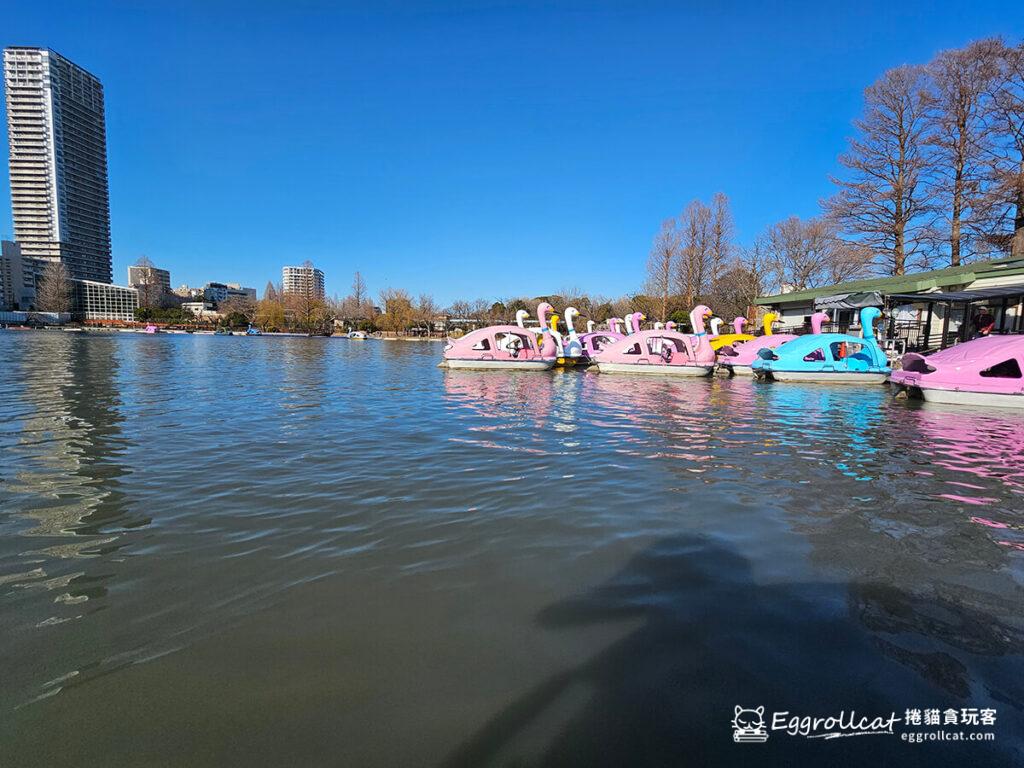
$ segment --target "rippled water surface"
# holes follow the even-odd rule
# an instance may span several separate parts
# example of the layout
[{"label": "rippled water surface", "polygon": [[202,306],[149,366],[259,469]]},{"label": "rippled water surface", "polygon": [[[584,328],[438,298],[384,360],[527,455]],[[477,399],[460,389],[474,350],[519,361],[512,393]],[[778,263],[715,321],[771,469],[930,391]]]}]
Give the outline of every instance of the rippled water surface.
[{"label": "rippled water surface", "polygon": [[[0,332],[0,746],[3,765],[247,765],[431,766],[528,765],[841,764],[1008,764],[1021,760],[1024,698],[1022,567],[1024,560],[1024,414],[930,407],[891,399],[887,389],[763,384],[741,379],[679,381],[577,372],[445,372],[435,344],[311,339]],[[995,743],[908,745],[888,736],[813,742],[775,734],[769,743],[735,745],[730,724],[736,704],[805,714],[987,706],[998,710]]]}]

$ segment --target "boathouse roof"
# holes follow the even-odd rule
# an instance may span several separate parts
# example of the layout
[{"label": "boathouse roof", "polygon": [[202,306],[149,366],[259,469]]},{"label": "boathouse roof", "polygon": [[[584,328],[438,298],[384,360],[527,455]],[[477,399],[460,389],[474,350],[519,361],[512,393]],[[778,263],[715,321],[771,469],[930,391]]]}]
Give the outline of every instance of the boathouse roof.
[{"label": "boathouse roof", "polygon": [[974,262],[965,265],[897,276],[877,277],[759,297],[754,302],[759,305],[771,305],[813,303],[815,299],[842,294],[875,293],[885,296],[896,294],[913,294],[949,288],[965,288],[977,281],[1019,275],[1024,283],[1024,257],[1005,257],[998,259]]}]

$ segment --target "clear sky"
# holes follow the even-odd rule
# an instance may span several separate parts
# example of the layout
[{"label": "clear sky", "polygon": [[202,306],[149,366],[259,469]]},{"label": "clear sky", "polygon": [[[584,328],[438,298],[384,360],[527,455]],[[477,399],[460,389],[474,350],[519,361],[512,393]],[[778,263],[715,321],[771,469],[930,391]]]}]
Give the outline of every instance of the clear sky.
[{"label": "clear sky", "polygon": [[[861,103],[861,90],[889,66],[927,61],[935,51],[995,33],[1014,38],[1024,29],[1022,2],[674,3],[384,2],[332,3],[313,0],[138,2],[7,0],[2,13],[3,44],[49,46],[102,78],[106,92],[115,282],[126,281],[126,267],[144,254],[172,273],[173,284],[236,281],[259,288],[280,278],[280,266],[310,259],[326,272],[328,293],[346,294],[358,268],[374,294],[388,285],[433,294],[437,301],[545,294],[570,286],[614,296],[638,289],[652,239],[662,219],[678,213],[689,200],[724,190],[732,201],[741,242],[787,215],[814,216]],[[8,193],[0,206],[0,234],[11,237]]]}]

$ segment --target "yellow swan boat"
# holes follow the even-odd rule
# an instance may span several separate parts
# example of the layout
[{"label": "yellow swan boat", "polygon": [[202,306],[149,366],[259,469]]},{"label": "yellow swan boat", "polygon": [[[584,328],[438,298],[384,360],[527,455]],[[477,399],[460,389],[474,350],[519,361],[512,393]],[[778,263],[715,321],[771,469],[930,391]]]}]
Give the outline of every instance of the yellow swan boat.
[{"label": "yellow swan boat", "polygon": [[[755,336],[741,332],[746,322],[746,318],[741,316],[734,319],[733,324],[735,331],[734,333],[715,335],[710,340],[711,347],[716,351],[725,346],[752,340]],[[713,320],[711,320],[714,329],[721,325],[721,320],[717,323]]]}]

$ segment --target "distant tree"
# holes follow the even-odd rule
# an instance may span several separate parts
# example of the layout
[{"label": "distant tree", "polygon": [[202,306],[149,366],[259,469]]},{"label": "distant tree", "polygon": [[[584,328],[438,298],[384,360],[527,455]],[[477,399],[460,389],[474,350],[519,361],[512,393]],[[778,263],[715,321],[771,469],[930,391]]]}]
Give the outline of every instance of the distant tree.
[{"label": "distant tree", "polygon": [[681,295],[686,306],[692,306],[696,298],[704,293],[709,278],[709,266],[712,238],[712,228],[713,216],[711,208],[699,200],[694,200],[686,207],[680,220],[681,242],[681,254],[677,263],[675,291]]},{"label": "distant tree", "polygon": [[354,274],[352,285],[352,295],[355,300],[357,305],[362,305],[362,304],[366,297],[366,284],[360,272],[356,271]]},{"label": "distant tree", "polygon": [[652,248],[648,257],[647,270],[646,292],[659,301],[659,311],[658,316],[661,321],[667,321],[673,280],[680,257],[681,238],[677,222],[673,217],[663,221],[659,232],[655,238]]},{"label": "distant tree", "polygon": [[741,315],[752,321],[755,310],[754,302],[757,297],[765,294],[767,290],[772,268],[767,237],[763,235],[755,239],[751,246],[742,250],[732,258],[722,273],[712,286],[708,299],[711,306],[723,317],[733,317]]},{"label": "distant tree", "polygon": [[48,261],[38,282],[36,293],[36,306],[43,311],[64,313],[71,311],[71,288],[70,275],[65,265],[60,261]]},{"label": "distant tree", "polygon": [[936,199],[940,222],[949,246],[949,265],[956,266],[974,253],[979,245],[985,243],[985,235],[991,228],[991,196],[986,194],[986,159],[990,156],[991,127],[986,118],[986,95],[991,92],[998,70],[999,40],[989,39],[972,43],[965,48],[941,51],[926,68],[935,88],[935,104],[930,116],[928,142],[935,150],[932,159],[934,172],[931,190]]},{"label": "distant tree", "polygon": [[934,99],[923,67],[906,65],[889,70],[875,83],[865,90],[865,113],[854,124],[859,135],[849,141],[849,150],[838,159],[848,172],[845,178],[832,178],[841,189],[826,204],[828,212],[849,238],[871,249],[882,260],[878,267],[889,274],[902,275],[909,266],[924,266],[927,262],[927,229],[930,204],[924,189],[923,176],[928,163],[926,135]]},{"label": "distant tree", "polygon": [[286,318],[284,305],[276,293],[269,298],[265,297],[258,303],[255,318],[256,323],[263,331],[277,331],[286,327]]},{"label": "distant tree", "polygon": [[471,308],[470,303],[464,300],[455,300],[450,306],[446,313],[456,319],[469,319],[471,314]]},{"label": "distant tree", "polygon": [[401,333],[409,329],[415,322],[415,310],[410,296],[407,291],[401,289],[387,288],[381,294],[380,299],[382,304],[383,312],[379,319],[378,323],[385,331]]},{"label": "distant tree", "polygon": [[1024,41],[1014,47],[997,40],[997,71],[989,105],[989,117],[993,124],[995,135],[991,172],[995,202],[1001,205],[1011,223],[1006,239],[1013,257],[1024,257]]},{"label": "distant tree", "polygon": [[732,259],[734,248],[735,227],[728,198],[724,193],[718,192],[713,197],[711,207],[711,222],[708,255],[709,263],[707,273],[708,283],[712,285],[717,281]]},{"label": "distant tree", "polygon": [[844,241],[839,235],[834,222],[820,218],[803,221],[796,217],[791,217],[770,227],[761,239],[755,252],[748,251],[748,257],[755,256],[758,262],[750,267],[773,275],[774,280],[779,286],[797,290],[820,287],[866,276],[871,268],[871,252],[858,243]]},{"label": "distant tree", "polygon": [[232,325],[250,324],[255,322],[259,314],[257,302],[248,297],[232,296],[219,304],[218,311],[224,315],[235,319]]}]

